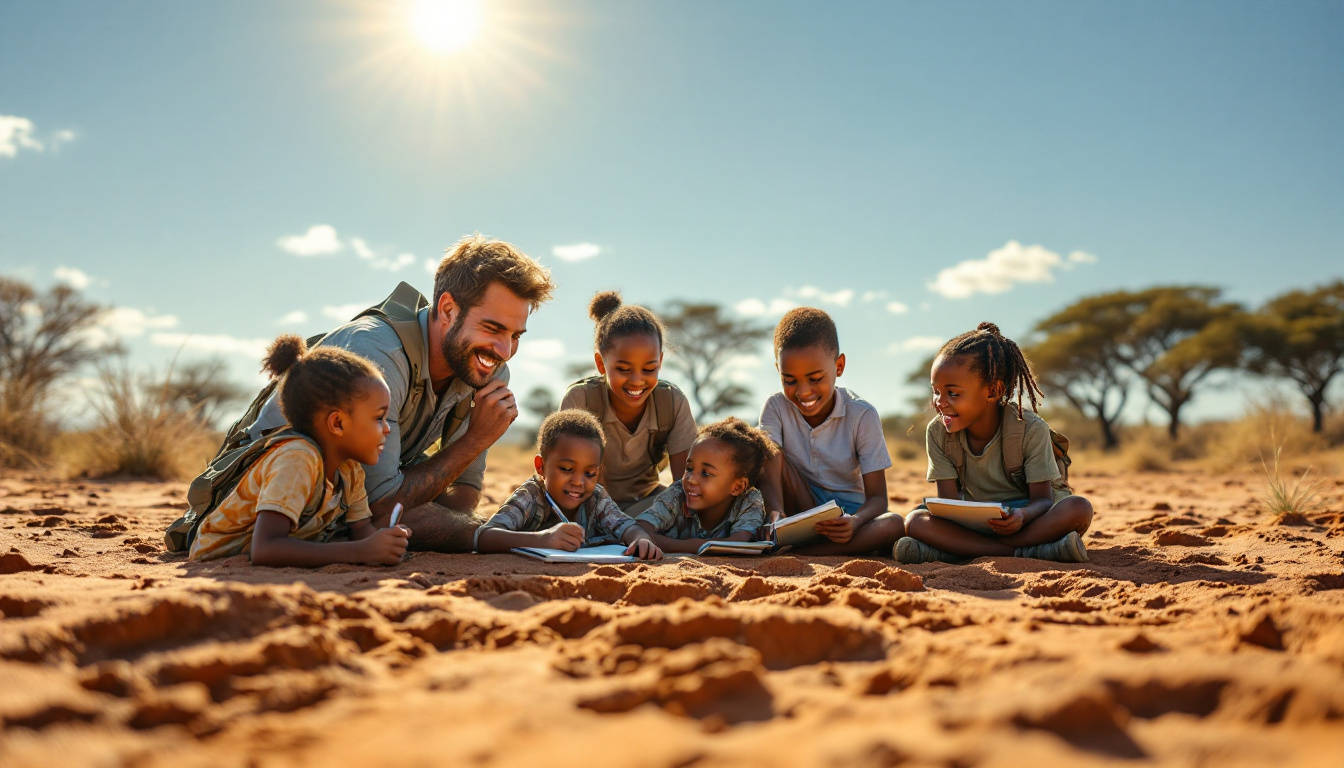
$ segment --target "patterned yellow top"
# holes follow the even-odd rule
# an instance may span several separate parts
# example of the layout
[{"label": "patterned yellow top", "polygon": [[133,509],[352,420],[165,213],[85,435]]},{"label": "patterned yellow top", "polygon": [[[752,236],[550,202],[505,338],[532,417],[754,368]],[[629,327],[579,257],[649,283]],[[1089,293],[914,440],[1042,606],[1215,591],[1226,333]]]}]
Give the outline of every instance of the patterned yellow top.
[{"label": "patterned yellow top", "polygon": [[[245,473],[240,482],[218,507],[206,515],[191,547],[189,560],[200,561],[249,553],[258,511],[274,511],[289,517],[292,523],[290,536],[306,540],[323,540],[326,529],[343,515],[347,523],[372,517],[365,489],[365,474],[362,465],[351,459],[338,468],[341,489],[336,489],[324,479],[322,458],[317,448],[305,440],[296,438],[273,447]],[[300,525],[302,513],[316,497],[322,493],[322,501],[314,515]],[[342,489],[347,497],[347,503],[341,504]]]}]

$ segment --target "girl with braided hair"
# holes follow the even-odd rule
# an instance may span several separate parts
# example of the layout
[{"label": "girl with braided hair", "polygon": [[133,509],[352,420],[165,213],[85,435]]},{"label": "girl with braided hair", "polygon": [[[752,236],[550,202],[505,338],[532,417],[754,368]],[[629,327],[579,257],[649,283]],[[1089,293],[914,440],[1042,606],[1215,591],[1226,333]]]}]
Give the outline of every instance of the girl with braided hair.
[{"label": "girl with braided hair", "polygon": [[[894,554],[903,564],[933,561],[956,562],[979,556],[1014,556],[1066,562],[1085,562],[1088,556],[1081,538],[1091,523],[1093,508],[1086,498],[1074,495],[1062,476],[1048,424],[1035,413],[1042,394],[1023,351],[993,323],[986,322],[944,344],[931,367],[932,403],[937,414],[927,426],[928,480],[937,484],[937,497],[1001,503],[1004,517],[987,521],[992,533],[986,534],[931,515],[922,504],[906,516],[906,536],[896,543]],[[1024,398],[1031,410],[1023,409]]]}]

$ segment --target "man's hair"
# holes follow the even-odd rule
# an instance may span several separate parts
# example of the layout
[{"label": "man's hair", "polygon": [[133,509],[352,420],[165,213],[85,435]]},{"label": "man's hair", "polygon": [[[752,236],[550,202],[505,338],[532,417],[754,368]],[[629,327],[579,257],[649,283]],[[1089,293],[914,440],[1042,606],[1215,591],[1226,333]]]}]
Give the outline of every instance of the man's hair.
[{"label": "man's hair", "polygon": [[519,297],[529,302],[533,311],[551,297],[554,286],[548,270],[509,243],[488,238],[478,233],[464,237],[448,250],[436,270],[432,310],[436,312],[441,297],[446,291],[464,313],[480,303],[485,292],[492,283],[499,283]]},{"label": "man's hair", "polygon": [[537,453],[545,458],[556,445],[562,436],[572,436],[595,441],[599,448],[599,456],[603,454],[604,436],[600,423],[590,412],[582,409],[567,409],[552,413],[543,420],[538,433]]},{"label": "man's hair", "polygon": [[776,358],[784,350],[818,347],[833,355],[839,356],[838,334],[835,323],[829,315],[822,310],[810,307],[800,307],[789,311],[780,320],[775,330],[774,339],[774,350]]}]

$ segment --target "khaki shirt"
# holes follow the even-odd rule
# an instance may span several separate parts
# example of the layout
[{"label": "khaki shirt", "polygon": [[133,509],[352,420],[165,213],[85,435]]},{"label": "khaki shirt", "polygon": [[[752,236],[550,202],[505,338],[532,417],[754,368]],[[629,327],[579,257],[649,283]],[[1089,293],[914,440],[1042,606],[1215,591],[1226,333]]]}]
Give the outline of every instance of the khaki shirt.
[{"label": "khaki shirt", "polygon": [[[643,415],[633,431],[622,424],[608,402],[602,424],[604,435],[603,472],[603,487],[618,504],[626,505],[647,497],[659,488],[658,468],[650,463],[648,450],[649,434],[658,424],[654,397],[650,393]],[[697,435],[697,430],[686,395],[673,386],[673,426],[666,442],[666,451],[669,456],[689,450]],[[567,390],[560,405],[561,409],[584,408],[585,401],[582,384],[575,384]]]},{"label": "khaki shirt", "polygon": [[[998,502],[1028,498],[1028,489],[1020,487],[1012,481],[1004,465],[1001,427],[980,455],[973,454],[967,443],[965,429],[954,435],[961,442],[966,461],[965,476],[961,478],[963,495],[967,500]],[[1033,412],[1024,410],[1022,415],[1025,422],[1023,454],[1025,480],[1028,484],[1038,482],[1051,482],[1061,477],[1052,449],[1048,424]],[[943,449],[941,423],[935,417],[926,428],[926,448],[928,456],[927,480],[958,480],[955,466]],[[1055,502],[1070,495],[1067,490],[1054,489]],[[1010,412],[1005,418],[1014,418]]]},{"label": "khaki shirt", "polygon": [[[341,489],[336,489],[325,481],[322,458],[317,448],[301,438],[295,438],[273,447],[246,472],[239,483],[217,508],[206,515],[192,544],[189,559],[196,562],[248,553],[259,511],[275,511],[290,519],[293,526],[289,536],[306,540],[323,540],[326,528],[343,517],[347,523],[372,517],[365,491],[363,466],[354,460],[347,461],[338,468]],[[303,511],[318,493],[323,494],[323,499],[313,517],[300,524]]]},{"label": "khaki shirt", "polygon": [[[560,522],[547,498],[542,478],[535,475],[522,484],[488,521],[476,531],[473,541],[474,550],[482,531],[492,528],[525,532],[542,531]],[[612,500],[601,485],[597,485],[594,494],[569,516],[570,521],[584,528],[586,547],[620,542],[623,535],[635,523]]]}]

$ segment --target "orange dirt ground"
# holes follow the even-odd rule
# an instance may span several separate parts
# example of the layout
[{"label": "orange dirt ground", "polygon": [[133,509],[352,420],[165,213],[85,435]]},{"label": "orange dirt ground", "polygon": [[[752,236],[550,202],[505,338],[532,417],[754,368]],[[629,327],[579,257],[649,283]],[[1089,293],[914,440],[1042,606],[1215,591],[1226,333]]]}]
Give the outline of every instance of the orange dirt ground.
[{"label": "orange dirt ground", "polygon": [[[316,570],[253,568],[244,557],[200,565],[163,552],[161,530],[182,508],[183,483],[63,482],[13,472],[0,477],[0,764],[7,766],[290,766],[381,765],[894,766],[1125,765],[1344,766],[1344,481],[1327,477],[1322,508],[1297,525],[1276,524],[1258,510],[1259,478],[1195,474],[1075,475],[1075,484],[1100,510],[1087,540],[1093,562],[1075,565],[1006,558],[900,567],[888,559],[798,558],[679,560],[656,565],[548,566],[513,556],[415,554],[396,568],[333,566]],[[930,491],[916,470],[898,467],[888,475],[895,509]],[[505,497],[522,475],[492,470],[482,512]]]}]

